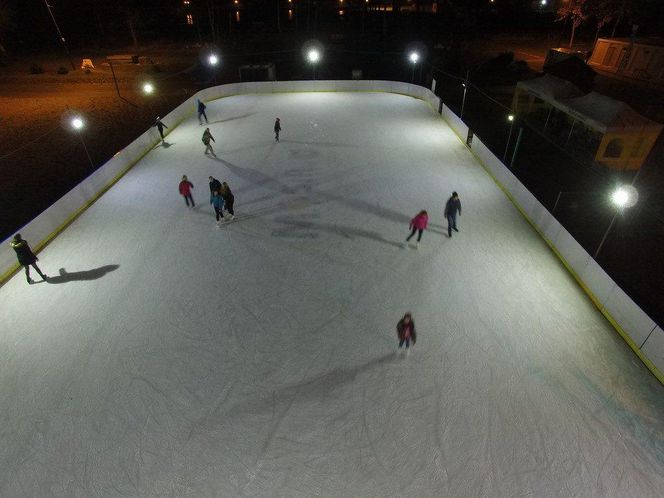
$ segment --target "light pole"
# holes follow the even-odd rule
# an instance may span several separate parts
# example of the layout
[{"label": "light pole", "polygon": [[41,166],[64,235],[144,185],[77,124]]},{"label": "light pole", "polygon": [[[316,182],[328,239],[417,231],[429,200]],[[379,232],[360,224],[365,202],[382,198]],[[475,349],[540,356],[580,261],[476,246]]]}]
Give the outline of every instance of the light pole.
[{"label": "light pole", "polygon": [[505,163],[512,134],[513,131],[514,121],[515,118],[513,114],[509,114],[507,118],[510,123],[510,127],[507,141],[503,157],[502,162]]},{"label": "light pole", "polygon": [[599,254],[617,218],[618,214],[622,213],[624,209],[634,206],[638,199],[638,193],[632,185],[620,187],[613,192],[610,199],[612,203],[616,208],[616,210],[608,227],[604,234],[598,247],[594,254],[593,258],[597,260]]},{"label": "light pole", "polygon": [[52,6],[48,2],[48,0],[44,0],[47,9],[53,22],[59,37],[62,43],[70,63],[73,70],[77,69],[76,68],[73,62],[67,46],[66,41],[57,23],[54,15],[52,11]]},{"label": "light pole", "polygon": [[321,57],[320,52],[318,49],[312,48],[307,53],[307,57],[308,61],[312,64],[313,70],[313,79],[316,80],[316,65],[320,60]]},{"label": "light pole", "polygon": [[410,53],[408,57],[410,61],[412,64],[412,68],[411,85],[412,83],[413,85],[414,81],[415,68],[420,58],[420,56],[418,52],[414,51],[410,52]]},{"label": "light pole", "polygon": [[219,65],[220,61],[219,56],[215,53],[211,53],[213,54],[208,55],[207,60],[208,65],[212,68],[213,73],[214,83],[216,86],[217,82],[217,66]]},{"label": "light pole", "polygon": [[466,95],[469,82],[468,80],[469,76],[469,71],[467,71],[465,80],[462,82],[463,90],[462,106],[461,107],[460,117],[462,120],[465,106]]},{"label": "light pole", "polygon": [[94,164],[92,160],[88,150],[85,142],[81,134],[81,130],[85,127],[85,123],[82,117],[78,115],[74,115],[70,120],[70,124],[71,128],[75,131],[79,138],[82,144],[88,159],[92,168],[94,169]]}]

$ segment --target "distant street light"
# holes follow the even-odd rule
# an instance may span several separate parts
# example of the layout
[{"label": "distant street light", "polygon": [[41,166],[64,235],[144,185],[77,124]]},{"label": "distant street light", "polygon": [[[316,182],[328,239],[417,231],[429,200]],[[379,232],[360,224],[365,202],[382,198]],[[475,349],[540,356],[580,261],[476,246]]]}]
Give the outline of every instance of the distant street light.
[{"label": "distant street light", "polygon": [[510,143],[513,130],[515,116],[513,114],[509,114],[507,117],[508,121],[511,123],[510,126],[508,137],[503,157],[502,162],[505,163]]},{"label": "distant street light", "polygon": [[82,144],[90,164],[93,169],[95,167],[90,155],[88,149],[81,133],[81,131],[84,127],[85,123],[82,117],[78,115],[73,115],[70,120],[70,124],[71,128],[75,131],[79,138]]},{"label": "distant street light", "polygon": [[209,54],[208,61],[209,65],[213,67],[217,66],[219,62],[219,59],[217,55],[215,54],[211,54],[210,56]]},{"label": "distant street light", "polygon": [[144,93],[147,95],[149,95],[153,93],[154,91],[154,87],[152,83],[148,82],[147,82],[145,83],[144,83],[142,88]]},{"label": "distant street light", "polygon": [[638,192],[631,184],[626,186],[622,186],[613,191],[610,197],[612,203],[616,209],[611,221],[593,257],[596,261],[599,254],[614,224],[618,214],[622,213],[624,209],[634,206],[638,200]]}]

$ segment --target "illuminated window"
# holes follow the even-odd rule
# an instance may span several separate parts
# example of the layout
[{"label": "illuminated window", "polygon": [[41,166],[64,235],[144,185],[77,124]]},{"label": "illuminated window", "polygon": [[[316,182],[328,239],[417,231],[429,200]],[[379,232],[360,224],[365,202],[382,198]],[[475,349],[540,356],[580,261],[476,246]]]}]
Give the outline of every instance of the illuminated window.
[{"label": "illuminated window", "polygon": [[193,25],[193,16],[192,14],[188,14],[187,13],[186,18],[187,25]]}]

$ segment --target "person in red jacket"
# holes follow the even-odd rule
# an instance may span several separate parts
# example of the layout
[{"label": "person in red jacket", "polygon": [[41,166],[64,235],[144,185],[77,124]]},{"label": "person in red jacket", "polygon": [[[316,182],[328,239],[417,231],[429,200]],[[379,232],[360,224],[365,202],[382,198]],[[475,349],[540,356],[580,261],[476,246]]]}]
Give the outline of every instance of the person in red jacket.
[{"label": "person in red jacket", "polygon": [[412,341],[413,346],[416,342],[416,334],[414,322],[411,313],[407,312],[403,317],[397,324],[397,333],[399,340],[399,349],[405,344],[407,352],[411,341]]},{"label": "person in red jacket", "polygon": [[188,181],[187,175],[183,175],[181,182],[179,184],[179,191],[181,195],[185,198],[186,205],[189,206],[189,201],[191,201],[191,207],[196,207],[190,190],[194,187],[192,183]]},{"label": "person in red jacket", "polygon": [[416,247],[417,248],[419,247],[419,243],[423,232],[427,227],[428,221],[428,214],[426,210],[421,210],[410,222],[409,229],[411,229],[411,234],[407,237],[406,242],[407,242],[418,232]]}]

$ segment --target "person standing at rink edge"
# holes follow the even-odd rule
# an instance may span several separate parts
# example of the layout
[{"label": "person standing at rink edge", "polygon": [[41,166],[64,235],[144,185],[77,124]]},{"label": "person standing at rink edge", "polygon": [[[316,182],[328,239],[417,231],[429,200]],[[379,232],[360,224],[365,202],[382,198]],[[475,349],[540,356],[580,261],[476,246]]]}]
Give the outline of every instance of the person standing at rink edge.
[{"label": "person standing at rink edge", "polygon": [[183,175],[181,182],[179,184],[179,193],[184,197],[187,207],[189,207],[189,203],[191,200],[191,207],[195,207],[195,205],[191,191],[194,187],[192,183],[188,179],[186,175]]},{"label": "person standing at rink edge", "polygon": [[205,118],[205,123],[208,124],[209,122],[205,112],[206,106],[199,98],[197,101],[197,106],[199,125],[203,124],[201,117]]},{"label": "person standing at rink edge", "polygon": [[427,228],[428,220],[428,214],[426,210],[421,210],[410,222],[409,229],[411,229],[411,234],[407,237],[406,242],[407,242],[418,232],[417,242],[415,247],[419,249],[419,244],[423,231]]},{"label": "person standing at rink edge", "polygon": [[397,325],[397,333],[399,340],[399,350],[404,344],[407,352],[411,342],[412,341],[413,346],[416,342],[416,332],[414,322],[412,318],[412,314],[408,311],[400,320]]},{"label": "person standing at rink edge", "polygon": [[281,119],[277,117],[275,121],[274,127],[275,137],[275,141],[278,142],[279,142],[279,136],[281,129],[280,120]]},{"label": "person standing at rink edge", "polygon": [[456,190],[448,200],[445,207],[444,214],[448,221],[448,235],[451,239],[452,235],[452,230],[458,232],[456,221],[457,221],[457,212],[460,217],[461,213],[461,205],[459,197]]},{"label": "person standing at rink edge", "polygon": [[165,142],[163,128],[168,128],[161,120],[159,116],[157,116],[156,120],[153,126],[157,128],[159,133],[161,137],[162,142]]},{"label": "person standing at rink edge", "polygon": [[44,281],[47,281],[49,277],[42,272],[36,263],[38,259],[29,246],[27,242],[22,238],[20,233],[17,233],[10,243],[11,247],[15,250],[19,264],[24,267],[27,281],[30,285],[34,283],[30,276],[30,271],[29,267],[32,266],[38,273]]},{"label": "person standing at rink edge", "polygon": [[216,155],[211,145],[210,141],[216,142],[209,129],[210,128],[206,128],[202,137],[202,141],[205,145],[206,146],[204,154],[208,156],[208,152],[212,154],[212,156],[216,157]]}]

